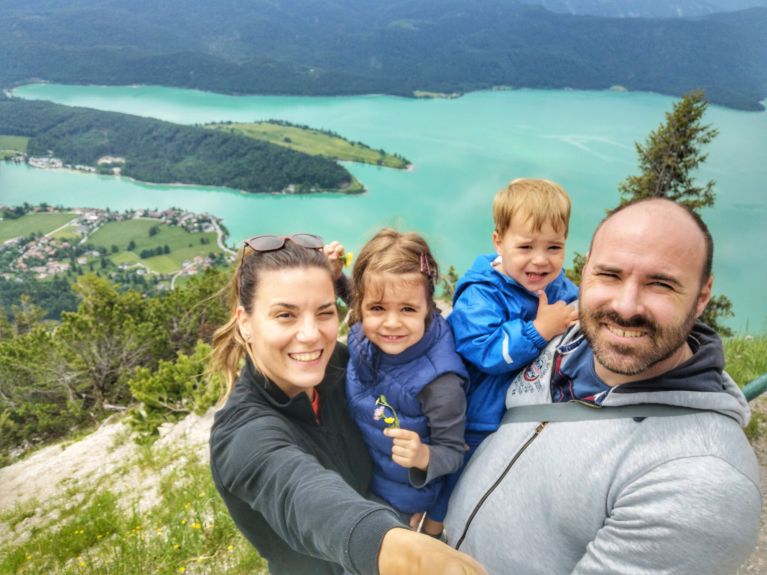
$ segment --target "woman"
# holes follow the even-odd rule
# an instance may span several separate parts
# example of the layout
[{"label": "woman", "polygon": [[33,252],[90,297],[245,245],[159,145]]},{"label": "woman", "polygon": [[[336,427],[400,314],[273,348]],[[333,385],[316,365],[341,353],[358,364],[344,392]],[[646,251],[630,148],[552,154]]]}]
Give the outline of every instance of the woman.
[{"label": "woman", "polygon": [[[214,334],[213,366],[227,376],[227,403],[216,415],[211,435],[211,464],[214,481],[239,529],[268,561],[271,574],[339,575],[343,573],[394,575],[414,573],[486,573],[475,561],[434,539],[405,529],[390,508],[364,499],[371,473],[369,456],[358,431],[346,412],[344,380],[348,355],[345,347],[336,343],[338,321],[332,271],[323,251],[323,239],[306,233],[292,236],[257,236],[246,241],[241,262],[233,278],[230,296],[231,319]],[[235,383],[235,376],[243,355],[247,359]]]}]

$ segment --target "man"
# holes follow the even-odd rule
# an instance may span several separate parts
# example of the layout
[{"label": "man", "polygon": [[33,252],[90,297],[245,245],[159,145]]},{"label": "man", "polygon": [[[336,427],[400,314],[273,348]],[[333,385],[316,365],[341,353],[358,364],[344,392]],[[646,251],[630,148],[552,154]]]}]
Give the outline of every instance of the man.
[{"label": "man", "polygon": [[[651,199],[629,205],[611,214],[596,231],[583,274],[579,305],[580,324],[553,341],[535,362],[513,380],[506,399],[510,417],[518,406],[579,401],[602,409],[587,409],[573,421],[556,421],[556,417],[506,423],[484,443],[465,470],[451,500],[445,528],[450,544],[480,560],[491,574],[624,573],[724,574],[733,572],[749,555],[755,544],[761,509],[757,461],[741,429],[749,417],[748,405],[739,389],[725,373],[721,341],[711,329],[696,321],[711,297],[712,239],[705,225],[695,214],[669,200]],[[610,419],[594,419],[596,411]],[[626,405],[636,413],[625,415]]]}]

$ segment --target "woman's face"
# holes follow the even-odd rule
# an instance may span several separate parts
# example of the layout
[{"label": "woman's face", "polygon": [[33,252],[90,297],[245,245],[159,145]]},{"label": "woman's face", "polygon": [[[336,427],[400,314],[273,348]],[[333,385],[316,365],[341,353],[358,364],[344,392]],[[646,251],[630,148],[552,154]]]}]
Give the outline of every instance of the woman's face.
[{"label": "woman's face", "polygon": [[257,368],[291,398],[303,391],[313,398],[313,388],[322,381],[329,360],[336,344],[338,324],[334,287],[328,271],[315,267],[306,267],[262,272],[255,297],[251,315],[241,306],[237,311],[238,323],[242,333],[249,342]]}]

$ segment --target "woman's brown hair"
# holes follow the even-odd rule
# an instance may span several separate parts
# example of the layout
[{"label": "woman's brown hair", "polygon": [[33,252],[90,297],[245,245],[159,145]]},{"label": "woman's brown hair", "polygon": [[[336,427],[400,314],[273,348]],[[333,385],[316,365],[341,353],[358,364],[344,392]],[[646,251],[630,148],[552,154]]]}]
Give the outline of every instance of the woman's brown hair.
[{"label": "woman's brown hair", "polygon": [[[362,320],[362,302],[369,285],[370,274],[421,274],[423,279],[429,306],[432,311],[437,309],[434,300],[435,285],[439,276],[438,265],[425,239],[415,232],[402,233],[390,228],[383,228],[365,244],[358,256],[352,274],[352,306],[349,323],[353,324]],[[427,316],[427,325],[431,318],[431,312]]]},{"label": "woman's brown hair", "polygon": [[[225,401],[232,391],[242,360],[246,353],[250,353],[250,346],[240,330],[237,319],[237,308],[242,305],[248,315],[253,312],[253,305],[261,277],[264,272],[300,268],[316,267],[327,271],[332,283],[332,273],[327,259],[321,250],[305,248],[287,239],[280,249],[269,251],[255,251],[245,245],[241,257],[241,262],[234,274],[229,285],[225,290],[229,290],[229,320],[214,332],[212,342],[211,370],[223,374],[226,385],[221,401]],[[251,336],[257,337],[258,333]]]}]

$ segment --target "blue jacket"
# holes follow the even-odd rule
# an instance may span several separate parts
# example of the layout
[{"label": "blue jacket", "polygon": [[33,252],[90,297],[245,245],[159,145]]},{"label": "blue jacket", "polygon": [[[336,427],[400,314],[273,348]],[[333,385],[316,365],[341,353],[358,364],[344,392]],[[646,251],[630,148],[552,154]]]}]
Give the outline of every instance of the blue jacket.
[{"label": "blue jacket", "polygon": [[360,430],[373,460],[373,477],[369,489],[400,512],[413,513],[427,510],[438,494],[442,480],[433,481],[420,488],[413,487],[409,480],[409,470],[393,462],[391,458],[392,439],[382,434],[387,424],[382,420],[374,420],[375,402],[380,395],[385,395],[387,401],[396,411],[402,428],[417,432],[424,444],[430,443],[428,422],[417,396],[430,383],[442,375],[453,373],[467,380],[468,375],[462,361],[455,351],[451,330],[442,316],[434,313],[428,328],[419,342],[397,355],[387,355],[365,337],[360,322],[352,326],[348,340],[350,359],[347,370],[346,388],[349,411]]},{"label": "blue jacket", "polygon": [[[539,334],[533,324],[538,309],[538,297],[511,278],[495,270],[491,264],[497,258],[496,254],[478,256],[471,268],[458,280],[453,300],[453,311],[447,320],[453,331],[457,351],[468,364],[470,382],[467,388],[466,431],[492,432],[497,429],[504,412],[506,392],[514,375],[537,357],[548,342]],[[561,300],[569,303],[577,299],[578,288],[562,273],[544,289],[550,303]]]}]

